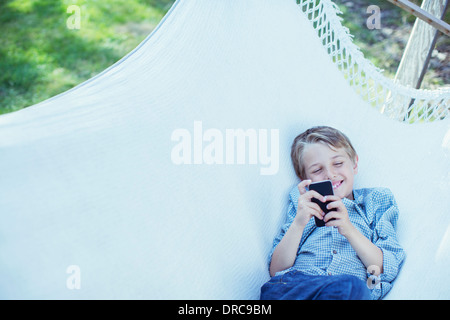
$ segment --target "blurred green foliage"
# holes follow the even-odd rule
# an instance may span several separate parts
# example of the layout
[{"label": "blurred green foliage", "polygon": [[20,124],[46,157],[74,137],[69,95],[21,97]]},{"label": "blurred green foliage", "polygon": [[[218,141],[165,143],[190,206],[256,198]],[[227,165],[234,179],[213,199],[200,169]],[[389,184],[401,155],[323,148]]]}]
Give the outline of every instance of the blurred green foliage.
[{"label": "blurred green foliage", "polygon": [[[0,114],[14,111],[39,102],[65,91],[86,80],[110,66],[134,48],[152,31],[172,5],[175,0],[6,0],[1,0],[0,8]],[[66,11],[70,5],[77,5],[80,9],[80,29],[69,29],[65,23],[75,13]]]}]

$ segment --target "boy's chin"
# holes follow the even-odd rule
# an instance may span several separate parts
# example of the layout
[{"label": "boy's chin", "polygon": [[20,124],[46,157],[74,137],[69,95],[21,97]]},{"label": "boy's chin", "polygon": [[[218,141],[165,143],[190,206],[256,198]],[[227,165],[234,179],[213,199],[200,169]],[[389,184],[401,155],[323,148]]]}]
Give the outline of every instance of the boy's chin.
[{"label": "boy's chin", "polygon": [[340,190],[340,188],[336,189],[338,190],[333,190],[335,195],[339,196],[341,199],[344,198],[349,198],[347,199],[353,200],[353,194],[352,189],[350,190]]},{"label": "boy's chin", "polygon": [[333,194],[337,196],[342,199],[345,198],[349,198],[347,199],[353,200],[353,183],[349,183],[351,182],[346,179],[343,179],[341,184],[336,188],[333,188]]}]

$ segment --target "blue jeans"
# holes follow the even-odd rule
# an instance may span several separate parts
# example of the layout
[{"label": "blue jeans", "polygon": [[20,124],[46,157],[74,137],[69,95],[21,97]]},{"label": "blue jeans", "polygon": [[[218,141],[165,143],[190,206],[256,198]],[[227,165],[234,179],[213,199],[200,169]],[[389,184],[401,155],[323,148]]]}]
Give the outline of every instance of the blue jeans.
[{"label": "blue jeans", "polygon": [[263,300],[371,300],[371,294],[365,282],[355,276],[347,275],[321,276],[307,275],[297,271],[290,271],[285,274],[273,277],[266,283],[262,286],[260,299]]}]

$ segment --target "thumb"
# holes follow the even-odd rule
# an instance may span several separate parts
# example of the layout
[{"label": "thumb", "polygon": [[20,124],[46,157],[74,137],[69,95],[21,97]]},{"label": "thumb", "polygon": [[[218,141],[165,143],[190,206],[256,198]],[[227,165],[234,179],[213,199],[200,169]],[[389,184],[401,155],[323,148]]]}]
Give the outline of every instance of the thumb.
[{"label": "thumb", "polygon": [[302,195],[306,193],[307,191],[306,192],[306,187],[310,185],[312,181],[313,180],[307,179],[309,180],[304,180],[299,183],[298,186],[297,186],[300,193],[300,195]]}]

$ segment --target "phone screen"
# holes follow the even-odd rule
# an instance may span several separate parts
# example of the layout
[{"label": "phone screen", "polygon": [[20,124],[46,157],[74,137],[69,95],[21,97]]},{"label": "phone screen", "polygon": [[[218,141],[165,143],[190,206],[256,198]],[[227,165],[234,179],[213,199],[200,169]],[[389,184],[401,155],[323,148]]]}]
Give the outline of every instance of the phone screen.
[{"label": "phone screen", "polygon": [[[324,181],[317,182],[309,184],[309,190],[313,190],[324,196],[330,195],[334,194],[332,186],[332,182],[330,180],[326,180]],[[332,211],[326,208],[327,204],[331,202],[332,201],[323,202],[315,198],[312,198],[311,201],[318,204],[322,211],[326,214],[330,211]],[[321,227],[325,226],[325,221],[321,220],[316,217],[313,218],[315,218],[315,222],[317,227]]]}]

